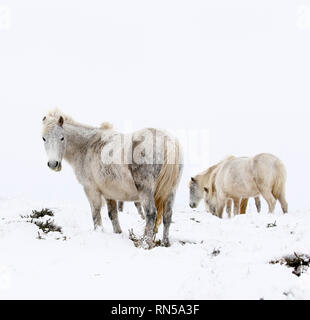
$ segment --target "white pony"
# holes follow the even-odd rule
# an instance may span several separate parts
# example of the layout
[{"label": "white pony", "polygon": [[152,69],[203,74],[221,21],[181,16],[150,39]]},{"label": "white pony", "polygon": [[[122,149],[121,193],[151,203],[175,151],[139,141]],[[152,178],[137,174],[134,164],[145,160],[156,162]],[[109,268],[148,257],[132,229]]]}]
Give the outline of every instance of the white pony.
[{"label": "white pony", "polygon": [[85,125],[76,122],[56,109],[43,118],[43,139],[48,158],[48,167],[56,172],[61,170],[63,157],[72,166],[78,181],[83,187],[90,204],[95,228],[100,227],[102,223],[101,217],[102,197],[106,200],[109,215],[115,233],[122,233],[118,220],[117,201],[126,201],[141,202],[145,213],[146,223],[144,235],[141,245],[151,248],[154,244],[153,239],[163,218],[164,225],[163,238],[163,245],[169,246],[169,229],[171,221],[172,211],[176,190],[182,173],[183,163],[181,148],[178,141],[170,135],[158,129],[145,129],[126,135],[105,126],[98,128]]},{"label": "white pony", "polygon": [[[189,185],[190,196],[189,197],[189,206],[192,208],[197,208],[200,202],[204,196],[204,188],[209,182],[210,177],[213,172],[217,167],[221,165],[222,161],[202,172],[191,178]],[[248,202],[247,197],[241,200],[240,210],[240,214],[245,214]],[[232,200],[227,198],[226,205],[226,210],[230,218],[231,215],[232,207]],[[261,211],[261,203],[259,197],[255,197],[255,202],[258,213]],[[205,201],[206,211],[215,214],[215,210],[210,208],[208,204]],[[231,156],[224,160],[224,161],[235,158]]]},{"label": "white pony", "polygon": [[268,204],[269,210],[272,214],[275,208],[276,202],[278,199],[284,213],[287,213],[288,207],[285,197],[286,171],[282,162],[276,156],[269,154],[260,154],[252,158],[240,157],[239,158],[231,157],[220,163],[210,175],[205,188],[205,200],[213,212],[215,211],[218,216],[222,218],[223,211],[227,199],[232,199],[234,203],[234,214],[238,214],[240,210],[240,199],[245,198],[256,197],[262,195]]}]

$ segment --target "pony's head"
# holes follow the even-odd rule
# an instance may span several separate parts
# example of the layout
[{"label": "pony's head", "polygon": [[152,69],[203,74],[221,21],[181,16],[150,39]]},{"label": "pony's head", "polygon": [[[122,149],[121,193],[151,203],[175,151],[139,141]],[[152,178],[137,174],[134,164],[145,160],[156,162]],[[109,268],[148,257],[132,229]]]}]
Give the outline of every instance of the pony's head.
[{"label": "pony's head", "polygon": [[197,208],[199,204],[203,197],[203,193],[198,183],[197,179],[196,179],[192,177],[189,183],[190,197],[189,196],[190,200],[189,206],[192,208]]},{"label": "pony's head", "polygon": [[[210,190],[209,188],[205,187],[204,188],[204,200],[206,207],[210,213],[211,212],[214,216],[216,213],[216,201],[215,190]],[[211,188],[213,188],[212,185]]]},{"label": "pony's head", "polygon": [[62,160],[64,156],[66,148],[66,139],[64,130],[63,126],[64,122],[64,117],[61,115],[53,115],[49,114],[49,115],[43,118],[43,132],[42,136],[44,144],[48,159],[47,165],[51,169],[58,172],[62,170]]}]

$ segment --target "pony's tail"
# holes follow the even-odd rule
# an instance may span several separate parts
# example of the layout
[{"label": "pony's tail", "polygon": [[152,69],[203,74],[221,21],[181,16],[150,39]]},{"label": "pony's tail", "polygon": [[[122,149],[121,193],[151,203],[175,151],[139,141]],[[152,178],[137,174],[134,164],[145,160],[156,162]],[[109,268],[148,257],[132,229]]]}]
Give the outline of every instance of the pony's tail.
[{"label": "pony's tail", "polygon": [[158,177],[156,181],[154,196],[155,205],[157,212],[155,224],[154,229],[155,236],[157,234],[159,225],[161,224],[163,215],[169,195],[175,190],[178,184],[181,171],[180,154],[180,149],[178,143],[176,143],[175,154],[175,164],[168,164],[167,148],[165,146],[165,151],[164,162],[162,166]]},{"label": "pony's tail", "polygon": [[274,184],[272,189],[272,193],[275,198],[278,199],[285,194],[286,175],[286,171],[285,167],[281,161],[279,159],[277,162],[277,173],[276,175]]}]

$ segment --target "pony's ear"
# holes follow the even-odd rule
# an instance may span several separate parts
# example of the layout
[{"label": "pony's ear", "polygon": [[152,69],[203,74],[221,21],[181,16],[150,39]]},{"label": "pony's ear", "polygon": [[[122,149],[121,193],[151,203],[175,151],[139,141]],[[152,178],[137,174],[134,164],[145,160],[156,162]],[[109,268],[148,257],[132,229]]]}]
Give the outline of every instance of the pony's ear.
[{"label": "pony's ear", "polygon": [[208,194],[209,192],[208,188],[204,187],[204,191]]},{"label": "pony's ear", "polygon": [[45,122],[46,118],[46,116],[44,116],[44,119],[43,117],[42,122]]},{"label": "pony's ear", "polygon": [[197,182],[196,181],[194,177],[191,177],[191,181],[193,182]]},{"label": "pony's ear", "polygon": [[58,121],[59,126],[62,127],[64,123],[64,119],[61,115]]}]

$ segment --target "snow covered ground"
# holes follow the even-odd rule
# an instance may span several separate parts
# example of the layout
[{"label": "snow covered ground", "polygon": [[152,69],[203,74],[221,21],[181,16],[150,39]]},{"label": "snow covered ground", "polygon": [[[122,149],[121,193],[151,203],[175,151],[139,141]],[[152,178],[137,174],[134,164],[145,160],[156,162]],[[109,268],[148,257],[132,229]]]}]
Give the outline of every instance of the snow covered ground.
[{"label": "snow covered ground", "polygon": [[[186,208],[175,210],[171,232],[172,247],[168,248],[159,247],[148,251],[134,247],[133,242],[128,239],[128,230],[132,228],[139,237],[143,233],[144,224],[132,204],[125,204],[125,212],[120,214],[120,221],[123,231],[122,235],[112,234],[112,227],[104,207],[103,214],[104,232],[93,232],[90,212],[87,205],[44,203],[19,199],[0,199],[0,299],[22,298],[33,299],[136,299],[310,299],[310,269],[298,277],[292,273],[292,269],[285,266],[268,262],[296,252],[310,254],[310,212],[294,212],[284,215],[279,212],[273,215],[252,213],[229,219],[221,220],[202,211],[196,211]],[[38,227],[21,217],[30,214],[33,209],[41,209],[46,207],[53,209],[55,213],[55,223],[63,228],[62,234],[50,233],[43,239],[38,239]],[[266,226],[276,221],[276,227]]]}]

